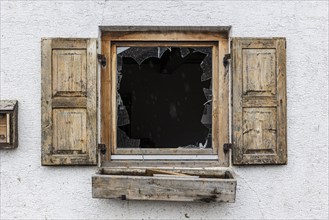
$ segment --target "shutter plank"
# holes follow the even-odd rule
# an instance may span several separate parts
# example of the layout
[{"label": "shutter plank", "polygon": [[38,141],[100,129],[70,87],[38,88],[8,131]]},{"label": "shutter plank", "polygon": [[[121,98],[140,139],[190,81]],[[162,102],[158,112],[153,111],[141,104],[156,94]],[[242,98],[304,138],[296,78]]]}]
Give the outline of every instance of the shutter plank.
[{"label": "shutter plank", "polygon": [[237,165],[258,164],[286,164],[287,160],[286,125],[286,69],[285,38],[234,38],[232,42],[233,63],[233,134],[233,164]]},{"label": "shutter plank", "polygon": [[60,39],[43,39],[42,42],[42,165],[96,165],[96,153],[97,139],[96,135],[97,123],[96,119],[97,101],[97,91],[96,78],[97,70],[96,47],[96,39]]}]

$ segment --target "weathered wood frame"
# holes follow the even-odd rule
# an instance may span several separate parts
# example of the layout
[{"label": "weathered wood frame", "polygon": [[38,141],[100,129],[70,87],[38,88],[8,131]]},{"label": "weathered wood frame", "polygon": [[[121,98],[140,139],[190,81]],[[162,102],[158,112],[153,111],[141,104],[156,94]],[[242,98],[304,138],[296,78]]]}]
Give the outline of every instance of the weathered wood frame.
[{"label": "weathered wood frame", "polygon": [[[101,162],[103,166],[107,166],[111,161],[111,154],[115,153],[126,154],[164,154],[168,155],[173,154],[210,154],[214,153],[218,154],[218,161],[194,161],[193,163],[213,166],[215,162],[216,166],[229,166],[229,152],[224,152],[223,145],[229,141],[229,77],[223,64],[224,55],[228,52],[228,34],[231,27],[133,27],[122,27],[118,28],[114,27],[101,27],[101,52],[107,59],[107,65],[101,69],[101,140],[108,148],[106,155],[101,156]],[[116,64],[115,45],[127,45],[131,46],[135,45],[142,46],[158,45],[197,46],[213,46],[213,93],[214,97],[213,102],[213,141],[214,151],[205,151],[197,149],[188,150],[182,149],[145,149],[141,150],[137,149],[120,149],[119,151],[114,148],[116,136],[116,104],[115,100],[116,88]],[[183,164],[187,161],[166,161],[165,164]],[[146,160],[142,165],[150,164]]]},{"label": "weathered wood frame", "polygon": [[[216,57],[218,57],[218,43],[214,42],[142,42],[138,41],[134,42],[118,42],[116,41],[111,43],[112,58],[111,69],[111,74],[112,88],[111,92],[112,106],[112,121],[110,145],[112,154],[135,154],[139,155],[152,154],[183,154],[181,155],[190,154],[218,154],[218,138],[216,137],[213,138],[212,143],[213,148],[209,149],[185,149],[173,148],[163,149],[159,148],[151,149],[136,148],[126,149],[127,148],[119,149],[116,147],[117,137],[116,129],[117,129],[116,119],[117,115],[116,100],[116,90],[117,78],[116,74],[117,64],[117,59],[116,47],[123,47],[134,46],[139,47],[154,46],[169,47],[173,46],[194,47],[212,47],[212,56],[214,65],[213,66],[213,75],[215,76],[212,87],[214,91],[214,95],[218,92],[218,84],[214,81],[218,81],[218,66],[216,62]],[[214,123],[214,116],[213,119],[213,131],[218,131],[218,127],[219,123]],[[213,107],[213,116],[218,114],[218,108]],[[213,97],[213,103],[218,103],[218,98],[216,94]]]},{"label": "weathered wood frame", "polygon": [[0,114],[6,114],[7,126],[6,124],[7,132],[7,136],[8,134],[9,132],[9,138],[7,137],[7,143],[0,143],[0,149],[13,149],[18,147],[18,101],[16,100],[0,100]]}]

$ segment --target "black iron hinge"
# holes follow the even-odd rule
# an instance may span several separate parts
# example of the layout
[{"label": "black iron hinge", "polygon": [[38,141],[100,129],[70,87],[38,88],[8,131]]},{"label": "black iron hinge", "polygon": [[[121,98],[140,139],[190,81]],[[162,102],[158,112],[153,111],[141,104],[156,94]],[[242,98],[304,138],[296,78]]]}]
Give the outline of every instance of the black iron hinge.
[{"label": "black iron hinge", "polygon": [[226,154],[229,150],[230,149],[234,148],[233,147],[233,144],[231,143],[226,143],[223,145],[223,149]]},{"label": "black iron hinge", "polygon": [[98,62],[102,65],[100,66],[105,67],[107,63],[106,57],[105,56],[101,54],[97,54]]},{"label": "black iron hinge", "polygon": [[105,155],[107,150],[106,145],[104,144],[98,144],[98,149],[102,155]]},{"label": "black iron hinge", "polygon": [[229,63],[229,61],[231,58],[231,54],[225,54],[224,58],[223,59],[223,64],[226,68]]}]

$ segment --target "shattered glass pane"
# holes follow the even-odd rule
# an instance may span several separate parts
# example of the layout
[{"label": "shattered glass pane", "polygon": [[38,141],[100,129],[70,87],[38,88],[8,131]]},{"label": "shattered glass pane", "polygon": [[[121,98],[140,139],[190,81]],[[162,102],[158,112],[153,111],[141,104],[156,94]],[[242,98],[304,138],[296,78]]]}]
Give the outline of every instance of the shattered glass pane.
[{"label": "shattered glass pane", "polygon": [[202,48],[198,47],[200,48],[192,48],[196,51],[200,51],[199,52],[207,54],[207,55],[201,63],[200,65],[203,70],[203,73],[201,77],[201,80],[204,81],[208,80],[212,78],[212,62],[211,49],[209,48]]},{"label": "shattered glass pane", "polygon": [[189,54],[190,52],[189,48],[183,47],[184,48],[180,48],[181,53],[181,57],[183,57],[183,58]]},{"label": "shattered glass pane", "polygon": [[[119,127],[122,126],[130,124],[129,116],[128,113],[127,109],[125,105],[123,105],[123,101],[121,100],[121,96],[119,95],[117,95],[118,105],[118,109],[117,113],[118,115],[117,124]],[[131,100],[127,100],[126,103],[129,103],[130,101]]]},{"label": "shattered glass pane", "polygon": [[203,91],[205,96],[207,100],[208,101],[212,99],[212,90],[211,89],[203,88]]},{"label": "shattered glass pane", "polygon": [[161,58],[162,54],[169,48],[161,47],[118,47],[117,51],[118,61],[117,66],[118,71],[121,71],[122,65],[122,58],[125,57],[130,57],[134,59],[139,65],[146,59],[150,57],[154,57]]},{"label": "shattered glass pane", "polygon": [[117,47],[117,148],[196,148],[200,149],[211,148],[212,136],[212,85],[212,47],[197,47],[193,48],[183,47]]}]

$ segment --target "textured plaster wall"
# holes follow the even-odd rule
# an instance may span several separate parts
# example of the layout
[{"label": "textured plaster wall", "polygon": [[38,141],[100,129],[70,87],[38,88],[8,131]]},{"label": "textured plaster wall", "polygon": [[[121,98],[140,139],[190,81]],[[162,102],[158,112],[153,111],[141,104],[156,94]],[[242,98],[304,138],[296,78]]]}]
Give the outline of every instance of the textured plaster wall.
[{"label": "textured plaster wall", "polygon": [[[1,219],[63,219],[87,219],[122,218],[145,219],[151,218],[172,219],[199,218],[206,219],[280,219],[328,219],[328,1],[296,1],[158,1],[1,1],[1,52],[0,99],[19,99],[19,147],[15,150],[1,150]],[[40,108],[40,37],[98,37],[98,25],[233,25],[232,36],[249,37],[260,37],[283,36],[287,38],[287,85],[288,107],[288,166],[268,166],[234,167],[238,175],[238,183],[236,204],[214,204],[163,202],[144,202],[91,199],[91,176],[95,171],[96,167],[41,167],[40,162],[40,145],[41,139]]]}]

